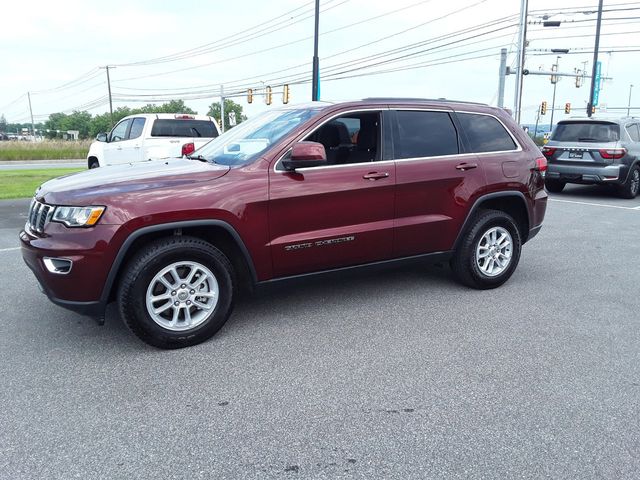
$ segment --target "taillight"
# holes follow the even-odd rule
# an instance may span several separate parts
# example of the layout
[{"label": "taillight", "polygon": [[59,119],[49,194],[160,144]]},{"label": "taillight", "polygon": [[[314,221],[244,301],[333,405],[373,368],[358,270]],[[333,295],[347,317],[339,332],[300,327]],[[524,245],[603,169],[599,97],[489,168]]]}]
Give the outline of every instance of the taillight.
[{"label": "taillight", "polygon": [[556,147],[548,147],[546,146],[542,148],[542,152],[547,158],[553,156],[557,149]]},{"label": "taillight", "polygon": [[603,159],[619,159],[625,156],[627,152],[628,151],[624,148],[616,148],[612,149],[600,149],[599,152]]},{"label": "taillight", "polygon": [[182,145],[182,155],[189,155],[195,151],[195,147],[194,143],[190,142],[191,143],[186,143]]},{"label": "taillight", "polygon": [[548,165],[547,159],[544,157],[539,157],[538,159],[537,157],[535,161],[536,165],[535,170],[541,172],[546,172]]}]

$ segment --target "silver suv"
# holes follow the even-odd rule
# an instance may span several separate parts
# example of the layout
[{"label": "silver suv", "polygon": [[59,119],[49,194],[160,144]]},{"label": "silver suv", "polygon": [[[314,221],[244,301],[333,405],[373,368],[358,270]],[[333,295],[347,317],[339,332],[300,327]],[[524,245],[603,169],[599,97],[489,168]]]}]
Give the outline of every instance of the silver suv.
[{"label": "silver suv", "polygon": [[545,185],[548,191],[558,193],[562,191],[566,183],[587,184],[611,184],[615,186],[619,196],[631,199],[637,196],[640,186],[640,119],[628,117],[619,119],[603,119],[585,118],[565,120],[558,123],[548,143],[542,150],[548,161],[548,169],[546,174]]}]

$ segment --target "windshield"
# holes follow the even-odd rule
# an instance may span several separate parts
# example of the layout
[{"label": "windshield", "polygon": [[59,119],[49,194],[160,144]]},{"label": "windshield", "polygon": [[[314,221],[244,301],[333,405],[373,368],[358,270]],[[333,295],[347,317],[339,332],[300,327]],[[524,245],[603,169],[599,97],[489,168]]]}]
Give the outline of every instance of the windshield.
[{"label": "windshield", "polygon": [[559,123],[553,133],[551,140],[563,142],[615,142],[619,140],[620,134],[619,126],[616,124],[602,122],[588,121],[583,122],[577,122]]},{"label": "windshield", "polygon": [[265,112],[251,119],[241,123],[205,145],[193,153],[192,157],[201,156],[205,159],[222,165],[235,166],[246,164],[255,160],[272,145],[276,143],[296,128],[319,112],[322,106],[300,109],[273,110]]}]

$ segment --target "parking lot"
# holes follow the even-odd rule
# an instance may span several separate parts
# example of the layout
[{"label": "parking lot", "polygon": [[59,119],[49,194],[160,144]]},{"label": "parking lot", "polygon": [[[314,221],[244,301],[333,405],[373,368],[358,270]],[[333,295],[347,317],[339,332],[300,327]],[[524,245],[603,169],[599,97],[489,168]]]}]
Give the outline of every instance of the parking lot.
[{"label": "parking lot", "polygon": [[18,230],[24,224],[28,200],[0,201],[0,289],[3,299],[0,344],[0,479],[176,478],[606,478],[640,478],[640,198],[621,201],[600,188],[568,186],[563,194],[552,195],[542,233],[523,248],[521,263],[509,283],[494,291],[474,291],[454,283],[448,267],[424,264],[310,279],[300,283],[276,284],[240,302],[227,325],[208,343],[178,351],[162,351],[146,346],[127,331],[112,305],[105,326],[52,305],[39,291],[16,246]]}]

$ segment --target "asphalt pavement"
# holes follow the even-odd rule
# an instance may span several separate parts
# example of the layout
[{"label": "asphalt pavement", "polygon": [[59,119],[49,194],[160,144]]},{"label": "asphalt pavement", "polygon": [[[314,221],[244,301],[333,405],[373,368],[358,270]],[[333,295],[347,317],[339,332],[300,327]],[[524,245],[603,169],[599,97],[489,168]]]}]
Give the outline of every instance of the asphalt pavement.
[{"label": "asphalt pavement", "polygon": [[0,479],[121,479],[351,478],[372,479],[589,478],[640,479],[640,199],[622,201],[595,187],[567,187],[567,193],[552,196],[542,232],[524,247],[520,266],[507,284],[493,291],[474,291],[455,284],[448,267],[419,264],[372,273],[354,272],[335,278],[317,277],[303,282],[275,285],[241,301],[226,326],[208,343],[177,351],[162,351],[146,346],[130,334],[111,307],[104,326],[48,303],[16,250],[18,231],[25,219],[27,201],[0,201],[0,291],[4,300],[0,325]]},{"label": "asphalt pavement", "polygon": [[77,160],[58,160],[54,161],[50,160],[37,160],[15,161],[0,161],[0,170],[12,170],[35,169],[69,168],[82,168],[87,166],[87,161],[83,159]]}]

